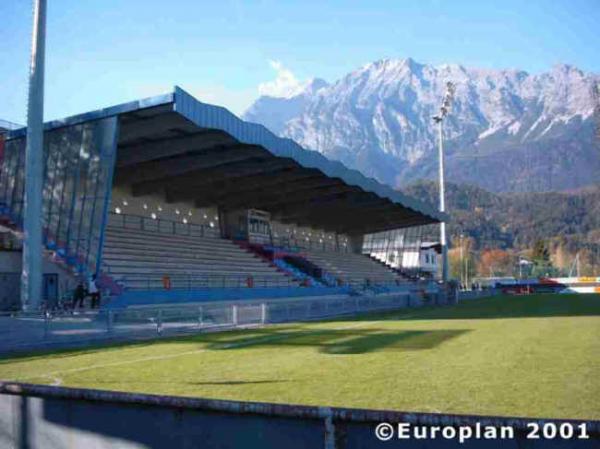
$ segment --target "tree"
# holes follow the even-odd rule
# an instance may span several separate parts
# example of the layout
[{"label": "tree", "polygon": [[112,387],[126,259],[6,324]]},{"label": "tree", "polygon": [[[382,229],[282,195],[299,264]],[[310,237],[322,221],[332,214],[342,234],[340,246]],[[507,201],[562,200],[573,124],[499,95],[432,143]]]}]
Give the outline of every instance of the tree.
[{"label": "tree", "polygon": [[596,264],[594,250],[586,248],[579,252],[580,270],[582,276],[597,276],[598,274],[595,266]]},{"label": "tree", "polygon": [[470,237],[466,237],[462,236],[452,238],[452,242],[453,248],[449,250],[448,254],[450,266],[450,276],[462,284],[470,284],[475,276],[476,274],[476,262],[474,250],[474,239]]},{"label": "tree", "polygon": [[544,240],[539,239],[535,241],[532,256],[533,260],[543,264],[549,262],[550,258],[550,254],[548,249],[544,241]]},{"label": "tree", "polygon": [[532,255],[534,266],[533,274],[536,276],[551,276],[556,274],[556,271],[552,265],[550,258],[550,252],[544,240],[538,239],[535,243],[533,248]]},{"label": "tree", "polygon": [[497,249],[487,249],[481,252],[478,268],[479,275],[485,277],[508,276],[513,274],[513,268],[512,257],[507,251],[495,248]]},{"label": "tree", "polygon": [[460,248],[453,248],[448,251],[448,257],[450,272],[450,278],[456,280],[460,283],[464,282],[463,281],[464,273],[464,269],[461,270],[462,264],[461,256],[460,252]]},{"label": "tree", "polygon": [[556,249],[552,258],[553,265],[559,270],[564,273],[568,273],[569,270],[575,258],[575,254],[568,251],[565,245],[559,244]]}]

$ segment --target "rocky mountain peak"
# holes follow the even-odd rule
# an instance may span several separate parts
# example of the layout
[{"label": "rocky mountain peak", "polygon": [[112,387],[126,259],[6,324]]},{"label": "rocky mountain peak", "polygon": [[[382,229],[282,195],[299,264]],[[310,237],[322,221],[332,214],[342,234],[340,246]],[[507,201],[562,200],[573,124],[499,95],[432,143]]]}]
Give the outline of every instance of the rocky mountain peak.
[{"label": "rocky mountain peak", "polygon": [[456,94],[452,112],[444,126],[450,180],[457,182],[470,182],[494,191],[520,191],[576,188],[598,181],[600,170],[600,150],[594,136],[593,112],[596,105],[593,92],[600,77],[566,64],[557,65],[547,72],[533,75],[518,69],[493,70],[465,67],[459,64],[428,65],[407,58],[378,60],[349,73],[331,85],[320,79],[309,80],[295,96],[287,98],[260,97],[244,116],[248,120],[261,122],[278,134],[291,138],[307,148],[316,150],[397,188],[416,179],[434,177],[436,165],[436,133],[431,121],[440,104],[447,80],[456,83]]}]

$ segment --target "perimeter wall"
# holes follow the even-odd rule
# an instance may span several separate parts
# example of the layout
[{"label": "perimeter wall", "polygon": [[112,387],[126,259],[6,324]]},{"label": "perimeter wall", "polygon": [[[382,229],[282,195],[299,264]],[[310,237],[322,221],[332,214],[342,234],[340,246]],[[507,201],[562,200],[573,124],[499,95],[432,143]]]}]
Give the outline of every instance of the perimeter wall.
[{"label": "perimeter wall", "polygon": [[[0,383],[0,448],[60,449],[67,448],[102,448],[117,447],[125,449],[156,448],[231,448],[340,449],[363,448],[548,448],[596,448],[600,446],[600,422],[533,420],[512,418],[410,413],[228,401],[134,394],[22,384]],[[510,426],[514,431],[514,437],[507,439],[470,439],[461,444],[457,439],[415,440],[400,440],[392,437],[389,441],[380,441],[375,435],[375,429],[380,422],[393,423],[408,423],[414,426],[468,428],[475,432],[477,426]],[[542,426],[585,426],[590,439],[553,440],[549,443],[546,439],[527,439],[528,427],[532,423]]]}]

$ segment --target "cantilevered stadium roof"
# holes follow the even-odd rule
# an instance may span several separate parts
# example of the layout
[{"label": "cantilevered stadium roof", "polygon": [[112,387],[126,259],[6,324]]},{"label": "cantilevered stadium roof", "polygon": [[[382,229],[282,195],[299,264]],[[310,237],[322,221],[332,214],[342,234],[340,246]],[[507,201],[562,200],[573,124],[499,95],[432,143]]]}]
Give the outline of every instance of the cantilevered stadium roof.
[{"label": "cantilevered stadium roof", "polygon": [[[278,137],[261,125],[243,121],[222,107],[202,103],[176,86],[174,93],[132,102],[45,124],[46,130],[112,116],[119,117],[119,133],[114,185],[130,187],[134,196],[163,194],[168,202],[191,201],[198,207],[217,206],[227,209],[252,208],[269,211],[276,220],[349,234],[362,234],[438,222],[446,217],[430,207],[337,162],[328,159],[316,151],[306,150],[292,140]],[[21,137],[25,131],[21,129],[8,133],[8,138]]]},{"label": "cantilevered stadium roof", "polygon": [[4,120],[0,119],[0,133],[3,133],[11,130],[15,130],[23,127],[20,125]]}]

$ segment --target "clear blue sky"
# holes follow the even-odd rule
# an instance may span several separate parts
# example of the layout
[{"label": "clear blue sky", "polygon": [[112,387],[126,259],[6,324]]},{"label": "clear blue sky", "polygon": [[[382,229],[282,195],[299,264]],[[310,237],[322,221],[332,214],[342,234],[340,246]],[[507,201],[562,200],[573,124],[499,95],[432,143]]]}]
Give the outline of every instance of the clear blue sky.
[{"label": "clear blue sky", "polygon": [[[600,0],[528,0],[476,1],[440,0],[340,1],[306,0],[298,1],[102,0],[49,0],[45,119],[57,118],[168,91],[175,83],[180,85],[202,100],[222,104],[240,114],[258,94],[258,85],[276,79],[275,60],[290,71],[280,75],[302,81],[313,76],[334,81],[350,71],[377,59],[410,57],[426,64],[458,63],[468,66],[495,68],[519,68],[533,73],[546,70],[556,63],[572,64],[586,71],[600,72]],[[31,9],[29,0],[0,0],[0,118],[24,124],[31,27]]]}]

